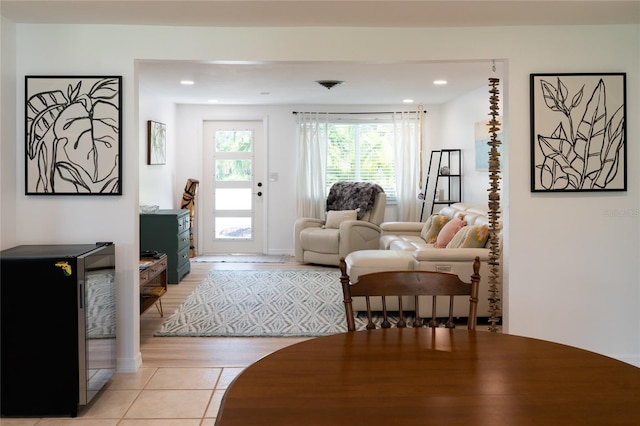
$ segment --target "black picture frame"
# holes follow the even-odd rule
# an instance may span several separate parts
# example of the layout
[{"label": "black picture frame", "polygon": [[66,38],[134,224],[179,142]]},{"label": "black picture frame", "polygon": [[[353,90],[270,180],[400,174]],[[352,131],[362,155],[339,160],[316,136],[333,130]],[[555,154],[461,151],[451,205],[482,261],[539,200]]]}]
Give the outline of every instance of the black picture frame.
[{"label": "black picture frame", "polygon": [[25,195],[122,195],[122,76],[29,76],[25,77]]},{"label": "black picture frame", "polygon": [[531,192],[627,191],[626,100],[626,73],[546,73],[530,75],[531,127]]},{"label": "black picture frame", "polygon": [[162,165],[166,164],[166,124],[150,120],[147,122],[147,165]]}]

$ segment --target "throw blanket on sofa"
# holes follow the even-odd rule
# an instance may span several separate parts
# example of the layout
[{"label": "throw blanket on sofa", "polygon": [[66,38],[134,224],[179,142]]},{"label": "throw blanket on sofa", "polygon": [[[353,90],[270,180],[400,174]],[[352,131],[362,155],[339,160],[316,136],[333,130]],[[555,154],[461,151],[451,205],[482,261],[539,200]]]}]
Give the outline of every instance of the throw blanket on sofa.
[{"label": "throw blanket on sofa", "polygon": [[351,210],[360,209],[357,218],[362,219],[366,213],[372,209],[377,195],[381,192],[384,192],[383,188],[376,184],[364,182],[336,182],[331,188],[327,199],[326,208],[327,211],[334,210]]}]

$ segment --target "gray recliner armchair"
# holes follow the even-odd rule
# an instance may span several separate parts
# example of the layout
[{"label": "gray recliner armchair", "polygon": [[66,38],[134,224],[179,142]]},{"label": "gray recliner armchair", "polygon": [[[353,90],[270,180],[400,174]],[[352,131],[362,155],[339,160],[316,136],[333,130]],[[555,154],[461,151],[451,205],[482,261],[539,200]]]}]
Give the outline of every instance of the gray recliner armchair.
[{"label": "gray recliner armchair", "polygon": [[297,262],[330,265],[339,265],[341,257],[345,257],[350,253],[358,250],[379,249],[379,240],[381,233],[380,225],[384,220],[386,204],[386,195],[380,185],[361,182],[337,182],[331,187],[327,202],[327,216],[325,220],[314,218],[299,218],[294,224],[294,234],[295,258]]}]

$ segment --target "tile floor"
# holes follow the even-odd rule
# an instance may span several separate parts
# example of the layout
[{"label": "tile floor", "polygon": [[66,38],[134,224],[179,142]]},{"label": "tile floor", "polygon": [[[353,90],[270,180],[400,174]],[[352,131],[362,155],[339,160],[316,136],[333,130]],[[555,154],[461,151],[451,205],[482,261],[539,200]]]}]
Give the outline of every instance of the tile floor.
[{"label": "tile floor", "polygon": [[242,367],[232,368],[193,368],[182,367],[178,368],[168,367],[154,368],[142,367],[137,373],[116,373],[100,395],[89,405],[80,411],[77,418],[64,418],[20,419],[4,418],[0,419],[0,425],[5,426],[117,426],[213,426],[222,397],[229,384],[243,369]]}]

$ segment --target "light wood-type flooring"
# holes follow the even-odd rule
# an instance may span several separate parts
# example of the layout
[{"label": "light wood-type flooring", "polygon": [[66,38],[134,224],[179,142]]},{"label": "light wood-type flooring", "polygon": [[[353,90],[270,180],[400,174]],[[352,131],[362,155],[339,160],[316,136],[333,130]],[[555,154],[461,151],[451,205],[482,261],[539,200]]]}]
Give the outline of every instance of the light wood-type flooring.
[{"label": "light wood-type flooring", "polygon": [[[141,316],[140,330],[141,340],[141,349],[144,365],[151,367],[168,367],[235,366],[245,366],[282,347],[305,340],[305,338],[262,338],[250,337],[246,338],[230,337],[217,338],[211,337],[198,338],[166,337],[153,337],[154,332],[159,328],[164,319],[159,316],[157,310],[152,307]],[[202,263],[192,262],[191,271],[178,285],[169,285],[167,294],[162,299],[165,317],[172,313],[205,277],[209,270],[217,269],[332,269],[316,265],[302,265],[290,259],[285,264],[279,263]]]}]

